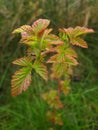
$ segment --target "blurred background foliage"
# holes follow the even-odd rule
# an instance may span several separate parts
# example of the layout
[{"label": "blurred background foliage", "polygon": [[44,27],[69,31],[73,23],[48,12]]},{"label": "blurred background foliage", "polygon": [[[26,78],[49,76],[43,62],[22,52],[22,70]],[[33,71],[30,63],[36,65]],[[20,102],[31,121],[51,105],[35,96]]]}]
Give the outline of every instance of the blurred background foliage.
[{"label": "blurred background foliage", "polygon": [[[12,31],[16,28],[24,24],[32,24],[36,19],[41,18],[51,19],[51,24],[50,26],[54,28],[54,33],[58,35],[58,27],[68,27],[83,26],[94,29],[95,33],[83,37],[87,41],[89,48],[87,49],[83,49],[76,47],[76,49],[79,55],[79,60],[80,64],[74,69],[75,72],[72,78],[74,88],[72,96],[73,96],[73,100],[70,96],[66,102],[73,106],[69,110],[73,113],[73,119],[75,120],[68,124],[68,120],[65,121],[66,126],[62,130],[66,128],[70,130],[98,130],[98,124],[96,127],[98,116],[94,116],[97,114],[92,114],[92,104],[98,115],[98,92],[95,91],[98,90],[98,80],[97,82],[98,74],[98,34],[98,0],[20,0],[0,0],[0,114],[0,130],[23,130],[47,130],[48,126],[47,122],[45,118],[46,107],[44,103],[40,99],[36,99],[35,93],[39,95],[38,93],[44,91],[42,87],[46,84],[42,82],[36,82],[36,77],[38,81],[40,78],[35,76],[34,81],[31,86],[29,90],[18,97],[13,99],[10,94],[11,84],[10,86],[11,75],[16,71],[16,66],[12,65],[12,61],[19,57],[25,55],[25,49],[24,45],[18,44],[20,36],[18,35],[16,36],[12,35]],[[78,117],[75,113],[75,103],[80,108],[82,98],[81,95],[77,101],[77,93],[87,93],[87,99],[83,99],[84,105],[88,105],[89,109],[87,117],[81,116],[81,111],[84,113],[85,109],[83,105],[80,111],[79,108]],[[49,86],[53,86],[52,82],[54,81],[49,82]],[[35,110],[33,107],[33,100],[35,103]],[[90,122],[89,120],[90,113],[92,116]],[[25,129],[21,126],[25,124]],[[73,127],[72,124],[74,124],[74,129],[70,129]],[[80,127],[78,126],[78,122],[80,122]],[[37,114],[37,110],[39,111],[39,115]],[[82,124],[86,124],[84,128]],[[31,122],[35,120],[34,124]],[[75,86],[79,86],[76,89]],[[88,92],[90,88],[90,94]],[[28,127],[27,123],[30,124]],[[92,126],[89,125],[91,122]],[[95,86],[93,90],[91,89]],[[68,115],[69,119],[71,117]],[[59,129],[58,127],[54,129]],[[91,100],[91,103],[88,101]],[[26,110],[22,110],[25,108]],[[81,117],[81,121],[79,121]],[[75,126],[76,123],[76,128]]]}]

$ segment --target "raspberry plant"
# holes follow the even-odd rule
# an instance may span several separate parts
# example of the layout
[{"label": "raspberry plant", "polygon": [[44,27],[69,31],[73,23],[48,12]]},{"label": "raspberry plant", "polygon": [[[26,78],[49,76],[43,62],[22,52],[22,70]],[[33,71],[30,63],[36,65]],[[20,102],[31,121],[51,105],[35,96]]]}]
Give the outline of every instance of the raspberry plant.
[{"label": "raspberry plant", "polygon": [[[52,29],[51,28],[49,29],[47,28],[50,23],[51,22],[47,19],[39,19],[33,23],[32,26],[26,25],[21,26],[21,27],[14,30],[13,34],[19,33],[21,34],[21,38],[20,43],[26,44],[28,47],[26,52],[27,52],[26,56],[16,60],[12,63],[21,66],[22,68],[15,72],[15,73],[12,77],[11,83],[12,87],[11,94],[12,92],[12,96],[16,96],[20,94],[24,91],[29,87],[31,82],[32,70],[36,72],[39,75],[47,82],[49,78],[53,78],[53,79],[58,81],[58,84],[57,89],[52,89],[45,93],[40,96],[46,101],[50,108],[50,109],[47,113],[47,115],[48,119],[52,121],[55,124],[63,125],[63,121],[62,120],[60,112],[59,114],[59,109],[63,109],[64,106],[62,102],[61,97],[63,95],[67,96],[70,91],[70,84],[71,80],[70,77],[73,73],[73,66],[77,66],[78,65],[78,61],[77,60],[78,56],[76,52],[73,48],[74,45],[77,46],[84,48],[88,48],[87,42],[83,40],[80,36],[87,33],[90,33],[95,32],[91,29],[90,29],[83,27],[78,26],[74,28],[65,28],[59,29],[59,34],[58,36],[51,33]],[[50,64],[50,67],[47,67],[47,64]]]}]

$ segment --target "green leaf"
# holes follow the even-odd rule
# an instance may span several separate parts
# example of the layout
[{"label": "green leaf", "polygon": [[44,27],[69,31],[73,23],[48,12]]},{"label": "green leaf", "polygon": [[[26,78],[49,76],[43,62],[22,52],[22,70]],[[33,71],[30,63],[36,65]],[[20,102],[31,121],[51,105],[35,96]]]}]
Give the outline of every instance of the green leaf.
[{"label": "green leaf", "polygon": [[37,61],[36,60],[33,66],[33,67],[36,72],[37,73],[45,80],[47,81],[48,79],[48,72],[46,66],[40,62]]},{"label": "green leaf", "polygon": [[51,76],[52,77],[54,78],[62,76],[64,73],[65,75],[65,73],[67,70],[67,66],[66,62],[59,62],[61,63],[57,62],[53,64],[52,69],[53,72]]},{"label": "green leaf", "polygon": [[32,59],[34,58],[28,57],[23,57],[21,58],[14,61],[13,60],[13,64],[15,64],[21,66],[28,67],[26,66],[31,66],[32,68]]},{"label": "green leaf", "polygon": [[31,68],[25,67],[21,69],[15,72],[15,73],[12,77],[11,83],[12,87],[12,96],[16,96],[20,94],[20,92],[21,94],[23,90],[24,91],[30,86],[31,80]]}]

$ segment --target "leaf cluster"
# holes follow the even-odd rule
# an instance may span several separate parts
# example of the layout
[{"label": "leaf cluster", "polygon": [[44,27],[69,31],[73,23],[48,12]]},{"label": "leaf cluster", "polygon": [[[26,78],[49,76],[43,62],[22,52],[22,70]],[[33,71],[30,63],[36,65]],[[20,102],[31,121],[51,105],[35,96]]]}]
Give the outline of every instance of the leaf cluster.
[{"label": "leaf cluster", "polygon": [[[20,43],[24,44],[28,46],[27,51],[27,55],[12,62],[15,64],[21,66],[22,68],[15,72],[15,73],[12,77],[11,83],[12,85],[12,95],[15,96],[19,95],[21,93],[27,89],[30,85],[32,77],[32,72],[34,71],[47,82],[49,77],[57,80],[58,82],[58,86],[57,90],[51,90],[48,92],[42,95],[42,97],[48,104],[53,111],[54,108],[54,113],[57,113],[58,109],[64,108],[63,107],[63,105],[61,101],[61,93],[63,93],[66,97],[70,91],[70,77],[73,73],[73,66],[79,65],[77,60],[78,56],[76,52],[73,48],[74,45],[77,46],[84,48],[88,48],[86,41],[85,42],[81,36],[81,35],[94,32],[92,29],[89,29],[84,27],[80,27],[78,26],[74,28],[65,28],[59,29],[59,34],[58,36],[51,33],[53,29],[49,28],[47,28],[50,23],[50,20],[46,19],[38,19],[38,20],[34,22],[31,26],[29,25],[24,25],[18,28],[13,31],[13,34],[19,33],[21,34],[21,38]],[[54,123],[63,124],[59,115],[60,118],[57,118],[57,120],[53,117],[55,121],[54,122]],[[48,69],[47,64],[51,64],[49,68]],[[50,119],[50,117],[51,113],[49,112],[48,114]],[[57,115],[59,114],[55,114],[53,115]],[[48,58],[45,57],[48,56]]]}]

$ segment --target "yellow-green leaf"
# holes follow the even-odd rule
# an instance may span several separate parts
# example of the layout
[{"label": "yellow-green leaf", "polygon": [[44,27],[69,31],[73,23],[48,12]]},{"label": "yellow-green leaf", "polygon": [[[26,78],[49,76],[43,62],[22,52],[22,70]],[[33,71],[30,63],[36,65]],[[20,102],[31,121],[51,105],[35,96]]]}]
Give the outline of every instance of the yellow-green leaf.
[{"label": "yellow-green leaf", "polygon": [[61,62],[57,61],[59,62],[55,62],[52,67],[52,72],[53,72],[51,76],[52,77],[54,78],[62,76],[64,73],[65,75],[65,73],[67,70],[67,66],[66,62]]},{"label": "yellow-green leaf", "polygon": [[66,63],[69,65],[74,65],[74,66],[78,65],[78,63],[76,59],[69,55],[67,55],[66,58]]},{"label": "yellow-green leaf", "polygon": [[71,48],[67,48],[65,51],[65,55],[69,55],[76,58],[78,57],[77,53],[75,52],[76,51]]},{"label": "yellow-green leaf", "polygon": [[37,73],[45,80],[47,81],[48,79],[48,72],[46,66],[40,62],[37,61],[36,60],[33,66],[33,67],[36,72]]},{"label": "yellow-green leaf", "polygon": [[27,25],[24,25],[16,29],[12,32],[13,34],[17,33],[21,33],[27,31],[27,30],[31,30],[31,26]]},{"label": "yellow-green leaf", "polygon": [[21,69],[15,72],[15,73],[12,77],[11,83],[12,87],[11,93],[12,91],[12,96],[16,96],[20,94],[20,92],[21,94],[23,90],[24,91],[30,86],[31,80],[31,68],[29,68],[25,67]]},{"label": "yellow-green leaf", "polygon": [[23,57],[21,58],[14,61],[13,60],[13,64],[17,64],[16,65],[27,67],[25,66],[32,66],[32,58],[30,57]]}]

